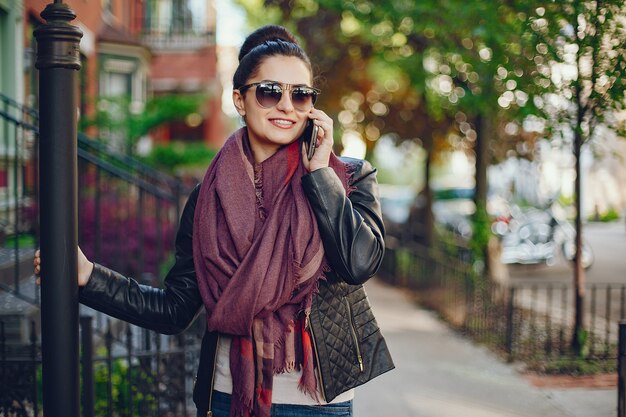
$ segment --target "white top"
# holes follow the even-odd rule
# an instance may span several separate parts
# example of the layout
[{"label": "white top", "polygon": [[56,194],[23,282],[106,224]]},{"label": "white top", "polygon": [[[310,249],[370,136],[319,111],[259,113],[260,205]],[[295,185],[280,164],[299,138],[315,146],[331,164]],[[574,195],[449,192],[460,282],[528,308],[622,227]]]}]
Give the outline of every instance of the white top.
[{"label": "white top", "polygon": [[[274,375],[273,379],[272,398],[272,403],[279,404],[308,405],[323,405],[327,404],[319,394],[320,402],[318,402],[309,395],[304,393],[297,388],[302,374],[302,370],[295,370],[293,371]],[[231,336],[220,335],[217,349],[214,388],[217,391],[229,394],[232,394],[232,379],[229,362],[231,343]],[[348,401],[354,399],[354,388],[338,396],[330,403],[338,403]]]}]

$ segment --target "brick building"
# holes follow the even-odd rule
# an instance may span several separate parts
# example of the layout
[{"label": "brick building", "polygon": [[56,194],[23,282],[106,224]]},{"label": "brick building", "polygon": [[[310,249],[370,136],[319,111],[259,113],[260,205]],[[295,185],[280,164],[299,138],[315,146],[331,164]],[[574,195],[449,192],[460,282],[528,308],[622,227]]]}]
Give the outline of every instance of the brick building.
[{"label": "brick building", "polygon": [[[149,139],[153,142],[166,142],[172,139],[196,141],[202,141],[212,146],[219,146],[223,137],[221,106],[221,90],[216,72],[215,13],[214,0],[65,0],[78,17],[71,23],[80,27],[84,34],[80,46],[81,58],[83,65],[80,75],[81,115],[94,115],[97,98],[124,96],[130,98],[129,111],[140,111],[149,97],[165,94],[202,94],[207,97],[199,112],[183,121],[170,123],[152,132]],[[43,22],[39,14],[51,0],[23,0],[24,17],[23,22],[25,44],[24,95],[28,104],[37,107],[37,72],[34,67],[36,42],[32,34],[34,29]]]}]

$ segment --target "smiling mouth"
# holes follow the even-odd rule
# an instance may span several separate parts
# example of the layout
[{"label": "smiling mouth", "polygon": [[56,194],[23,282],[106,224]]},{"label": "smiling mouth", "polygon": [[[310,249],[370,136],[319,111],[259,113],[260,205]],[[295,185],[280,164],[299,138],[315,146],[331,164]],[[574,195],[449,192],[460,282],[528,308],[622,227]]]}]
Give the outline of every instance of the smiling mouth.
[{"label": "smiling mouth", "polygon": [[296,124],[294,123],[296,122],[288,120],[284,119],[270,119],[270,121],[271,123],[280,127],[290,127]]}]

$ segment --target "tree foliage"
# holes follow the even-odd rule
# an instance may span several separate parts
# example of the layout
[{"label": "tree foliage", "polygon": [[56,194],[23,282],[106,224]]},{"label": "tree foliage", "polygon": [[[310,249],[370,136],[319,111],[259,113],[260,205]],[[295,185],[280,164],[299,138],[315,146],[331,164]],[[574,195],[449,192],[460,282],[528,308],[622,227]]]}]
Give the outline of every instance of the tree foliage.
[{"label": "tree foliage", "polygon": [[206,95],[198,94],[190,95],[173,94],[153,97],[145,103],[133,102],[129,96],[99,97],[96,101],[96,112],[94,117],[81,120],[81,130],[94,125],[98,130],[98,137],[103,140],[108,140],[111,145],[116,145],[129,154],[133,154],[132,149],[139,139],[155,128],[171,121],[182,120],[187,116],[193,113],[197,113],[202,105],[207,99]]},{"label": "tree foliage", "polygon": [[273,22],[284,24],[299,34],[319,71],[322,89],[333,93],[323,95],[319,105],[339,121],[337,138],[344,132],[357,132],[371,150],[380,136],[389,134],[398,141],[412,140],[421,144],[427,152],[426,171],[439,150],[451,147],[474,155],[476,162],[476,194],[477,212],[486,212],[487,182],[486,171],[488,164],[515,155],[533,159],[536,141],[541,138],[550,139],[564,131],[565,126],[589,139],[598,126],[609,126],[621,134],[624,130],[623,120],[617,117],[623,110],[625,29],[623,1],[565,0],[561,1],[511,0],[500,2],[449,0],[389,0],[377,2],[364,0],[346,2],[338,0],[239,0],[251,11],[264,10],[263,16],[270,16]]},{"label": "tree foliage", "polygon": [[155,145],[149,154],[141,159],[150,165],[173,175],[180,174],[179,170],[183,168],[191,169],[197,167],[200,171],[205,170],[215,156],[217,151],[208,147],[203,142],[175,142],[164,144],[159,144]]},{"label": "tree foliage", "polygon": [[550,2],[529,11],[527,36],[529,44],[535,46],[537,53],[534,58],[537,62],[535,74],[538,78],[542,94],[536,96],[538,106],[542,108],[546,125],[552,128],[557,126],[572,136],[578,130],[584,143],[591,140],[597,132],[598,127],[604,126],[614,131],[620,136],[626,136],[626,119],[624,115],[624,93],[626,85],[626,4],[622,1],[593,1],[569,0],[562,2]]},{"label": "tree foliage", "polygon": [[571,347],[580,355],[585,349],[584,307],[585,277],[582,261],[582,214],[581,193],[582,173],[580,159],[583,145],[593,140],[600,126],[608,128],[623,136],[626,132],[626,118],[624,113],[626,81],[623,76],[626,69],[626,6],[623,1],[613,0],[568,0],[539,6],[529,11],[528,42],[536,48],[537,73],[541,74],[540,85],[543,94],[534,97],[538,105],[544,108],[546,117],[542,121],[546,126],[555,127],[561,132],[562,138],[570,142],[575,160],[576,176],[574,190],[576,214],[575,224],[576,234],[576,250],[574,274],[575,302],[574,333]]},{"label": "tree foliage", "polygon": [[[444,113],[435,114],[427,102],[423,54],[427,44],[428,25],[432,24],[431,20],[419,18],[427,12],[436,17],[435,1],[425,1],[415,5],[411,2],[345,2],[333,0],[307,1],[267,0],[262,2],[242,1],[249,9],[261,6],[279,23],[287,26],[299,34],[309,55],[313,58],[314,70],[318,73],[317,84],[327,93],[322,95],[318,105],[338,121],[336,138],[351,135],[362,138],[369,153],[381,136],[388,135],[398,142],[410,140],[420,143],[427,152],[425,176],[428,183],[430,164],[437,148],[446,144],[445,139],[450,129],[454,129],[454,120]],[[431,217],[429,203],[425,216]]]}]

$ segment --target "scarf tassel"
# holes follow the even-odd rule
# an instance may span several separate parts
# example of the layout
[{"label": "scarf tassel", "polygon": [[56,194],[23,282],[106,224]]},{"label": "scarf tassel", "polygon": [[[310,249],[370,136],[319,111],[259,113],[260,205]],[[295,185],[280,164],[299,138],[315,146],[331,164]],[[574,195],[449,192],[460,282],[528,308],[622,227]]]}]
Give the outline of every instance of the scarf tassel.
[{"label": "scarf tassel", "polygon": [[309,331],[306,327],[307,320],[305,319],[301,321],[302,343],[303,355],[302,374],[297,388],[302,392],[310,396],[319,403],[321,402],[318,395],[317,384],[314,368],[314,357],[311,338]]}]

